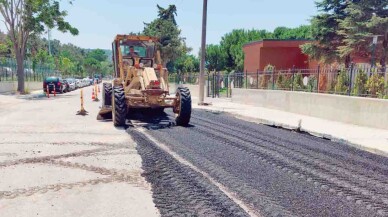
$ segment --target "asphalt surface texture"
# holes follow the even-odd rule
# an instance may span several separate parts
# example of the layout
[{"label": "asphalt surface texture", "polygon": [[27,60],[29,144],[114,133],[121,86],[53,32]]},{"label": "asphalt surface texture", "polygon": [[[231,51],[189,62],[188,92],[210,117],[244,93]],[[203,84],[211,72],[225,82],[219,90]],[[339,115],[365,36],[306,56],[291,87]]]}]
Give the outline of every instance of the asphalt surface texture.
[{"label": "asphalt surface texture", "polygon": [[138,144],[137,149],[142,158],[145,179],[152,185],[154,203],[163,216],[249,216],[250,214],[229,197],[206,176],[190,167],[179,162],[172,154],[160,147],[162,143],[174,153],[208,175],[251,209],[256,211],[258,216],[388,216],[388,159],[383,157],[359,150],[347,145],[288,130],[247,122],[223,113],[217,113],[201,110],[193,110],[191,121],[188,127],[173,126],[173,114],[169,111],[159,116],[137,115],[130,117],[135,123],[126,130]]}]

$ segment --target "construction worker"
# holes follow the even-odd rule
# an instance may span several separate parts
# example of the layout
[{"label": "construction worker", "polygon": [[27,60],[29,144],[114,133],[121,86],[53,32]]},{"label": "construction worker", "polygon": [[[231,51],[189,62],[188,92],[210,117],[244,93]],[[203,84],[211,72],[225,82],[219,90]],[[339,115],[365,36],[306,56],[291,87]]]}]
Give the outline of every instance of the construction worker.
[{"label": "construction worker", "polygon": [[130,46],[129,50],[130,48],[129,56],[132,57],[139,57],[138,53],[136,52],[135,51],[133,46]]}]

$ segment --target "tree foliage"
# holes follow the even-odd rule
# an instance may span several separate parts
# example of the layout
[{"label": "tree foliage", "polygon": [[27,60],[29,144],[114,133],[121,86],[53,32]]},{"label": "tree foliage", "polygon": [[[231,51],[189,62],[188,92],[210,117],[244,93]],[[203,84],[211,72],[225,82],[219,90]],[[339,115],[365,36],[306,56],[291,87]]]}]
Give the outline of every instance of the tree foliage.
[{"label": "tree foliage", "polygon": [[60,5],[59,1],[53,0],[0,0],[0,12],[4,19],[4,22],[11,40],[13,44],[13,48],[17,61],[18,87],[19,92],[24,93],[24,68],[23,61],[25,57],[27,43],[31,35],[43,33],[46,25],[49,29],[56,28],[62,32],[69,32],[74,35],[78,35],[78,30],[64,20],[67,15],[66,11],[60,10]]},{"label": "tree foliage", "polygon": [[144,35],[156,37],[160,38],[160,42],[158,43],[158,47],[161,51],[161,55],[163,63],[162,63],[165,67],[169,62],[173,62],[191,50],[186,46],[185,39],[181,35],[181,30],[179,29],[175,19],[177,12],[175,5],[171,5],[170,4],[168,8],[164,8],[158,5],[158,17],[150,23],[145,23],[145,26],[143,32]]}]

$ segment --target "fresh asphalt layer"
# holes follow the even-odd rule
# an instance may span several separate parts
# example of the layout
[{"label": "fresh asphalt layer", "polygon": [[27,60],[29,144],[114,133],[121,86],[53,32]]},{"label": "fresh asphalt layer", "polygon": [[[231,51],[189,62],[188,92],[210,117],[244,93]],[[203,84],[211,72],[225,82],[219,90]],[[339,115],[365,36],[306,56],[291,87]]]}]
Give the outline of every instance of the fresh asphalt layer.
[{"label": "fresh asphalt layer", "polygon": [[[173,126],[173,113],[167,112],[161,117],[149,117],[138,115],[130,117],[140,123],[126,129],[138,144],[137,149],[142,158],[145,179],[152,185],[154,203],[163,216],[197,215],[202,216],[245,216],[252,215],[242,206],[223,192],[227,191],[251,210],[255,210],[258,216],[388,216],[388,158],[376,155],[339,143],[292,131],[247,122],[222,113],[217,114],[201,110],[194,110],[189,127]],[[190,163],[193,167],[180,163],[174,155]],[[226,189],[221,189],[215,183],[222,185]],[[159,144],[167,147],[168,151]]]}]

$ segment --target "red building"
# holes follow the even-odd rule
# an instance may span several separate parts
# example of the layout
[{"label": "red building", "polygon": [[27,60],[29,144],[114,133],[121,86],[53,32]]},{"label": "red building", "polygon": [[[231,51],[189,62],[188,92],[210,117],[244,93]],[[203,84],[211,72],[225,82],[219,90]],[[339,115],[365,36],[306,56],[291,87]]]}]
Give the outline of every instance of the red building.
[{"label": "red building", "polygon": [[253,72],[258,70],[262,71],[267,65],[271,64],[277,69],[289,69],[293,67],[306,69],[309,68],[315,68],[318,64],[314,61],[310,61],[307,55],[303,54],[300,48],[300,45],[312,41],[308,40],[283,40],[263,39],[265,40],[252,42],[247,44],[243,46],[243,50],[245,54],[244,65],[244,71]]}]

